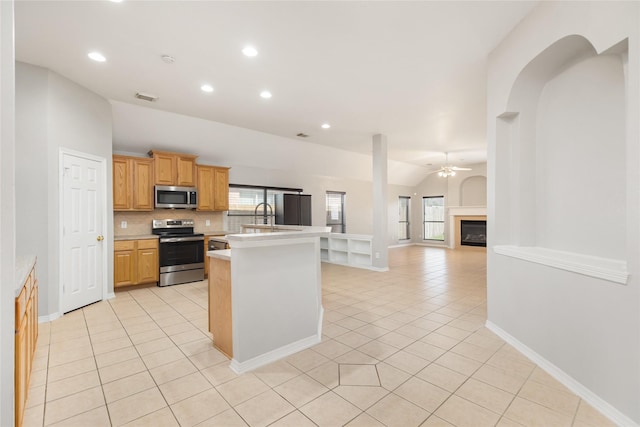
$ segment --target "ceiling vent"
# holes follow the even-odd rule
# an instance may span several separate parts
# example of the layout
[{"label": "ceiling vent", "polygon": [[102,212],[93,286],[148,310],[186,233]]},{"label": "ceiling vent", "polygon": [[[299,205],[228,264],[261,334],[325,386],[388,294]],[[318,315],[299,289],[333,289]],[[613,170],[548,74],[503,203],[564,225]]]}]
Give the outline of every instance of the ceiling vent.
[{"label": "ceiling vent", "polygon": [[296,135],[297,136],[302,138],[306,138],[310,136],[309,135],[301,132]]},{"label": "ceiling vent", "polygon": [[137,92],[135,95],[136,98],[150,102],[153,102],[157,100],[158,98],[159,97],[150,94],[140,93],[142,92]]}]

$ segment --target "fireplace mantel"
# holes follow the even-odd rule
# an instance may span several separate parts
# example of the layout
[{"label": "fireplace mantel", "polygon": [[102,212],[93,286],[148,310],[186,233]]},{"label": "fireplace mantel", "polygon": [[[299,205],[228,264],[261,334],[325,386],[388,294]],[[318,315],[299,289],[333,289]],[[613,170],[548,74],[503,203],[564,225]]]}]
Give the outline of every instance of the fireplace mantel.
[{"label": "fireplace mantel", "polygon": [[486,219],[487,211],[486,206],[454,206],[448,208],[449,222],[449,248],[454,249],[459,247],[458,237],[461,219],[481,219]]},{"label": "fireplace mantel", "polygon": [[484,206],[456,206],[450,207],[448,209],[449,216],[486,216],[487,212],[487,208]]}]

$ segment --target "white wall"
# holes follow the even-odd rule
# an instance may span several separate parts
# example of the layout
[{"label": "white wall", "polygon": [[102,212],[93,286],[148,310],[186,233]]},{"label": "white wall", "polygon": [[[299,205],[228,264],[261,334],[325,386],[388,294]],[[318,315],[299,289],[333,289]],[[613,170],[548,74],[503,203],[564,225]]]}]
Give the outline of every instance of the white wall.
[{"label": "white wall", "polygon": [[539,98],[536,143],[536,245],[550,248],[624,260],[626,232],[625,92],[623,66],[620,56],[611,54],[588,58],[561,72],[546,84]]},{"label": "white wall", "polygon": [[487,182],[486,176],[472,176],[463,180],[460,186],[460,206],[486,206]]},{"label": "white wall", "polygon": [[[477,178],[486,179],[487,167],[486,163],[464,165],[472,170],[468,171],[458,171],[455,176],[446,178],[440,177],[436,172],[429,175],[419,184],[414,188],[413,192],[416,193],[412,198],[412,224],[411,228],[412,236],[412,242],[417,243],[426,243],[436,245],[440,245],[438,242],[425,240],[422,239],[422,198],[430,196],[444,196],[445,204],[445,240],[441,245],[445,246],[450,246],[449,239],[454,236],[449,236],[449,221],[448,208],[454,206],[484,206],[484,204],[477,205],[466,203],[462,205],[461,196],[464,184]],[[477,198],[472,200],[479,203],[486,199],[486,189],[476,185],[477,193]]]},{"label": "white wall", "polygon": [[[59,206],[59,149],[64,148],[106,158],[107,174],[107,212],[112,212],[111,173],[111,106],[106,100],[61,76],[46,69],[23,63],[17,63],[16,80],[16,168],[17,254],[35,254],[38,258],[39,292],[39,311],[41,316],[54,316],[59,314]],[[108,258],[106,278],[110,293],[113,290],[113,226],[111,215],[107,215],[105,248]]]},{"label": "white wall", "polygon": [[13,325],[15,321],[15,206],[14,172],[15,128],[14,121],[15,117],[14,98],[15,94],[14,73],[14,5],[12,0],[0,1],[0,148],[0,314],[0,352],[0,425],[7,426],[14,425],[14,329],[8,325]]},{"label": "white wall", "polygon": [[[113,117],[114,150],[124,152],[145,153],[151,148],[169,150],[197,154],[204,164],[221,164],[288,171],[292,173],[329,176],[365,181],[372,181],[372,156],[313,143],[301,138],[287,138],[212,121],[116,101],[112,101]],[[413,186],[424,178],[426,168],[412,164],[395,161],[388,161],[388,182],[392,184]]]},{"label": "white wall", "polygon": [[[639,181],[640,51],[640,10],[638,2],[542,2],[490,55],[488,81],[488,317],[490,322],[531,350],[586,399],[621,425],[640,423],[640,282]],[[495,245],[510,245],[520,248],[536,245],[549,249],[565,249],[578,256],[596,255],[626,263],[629,279],[625,285],[494,253]],[[590,230],[604,222],[610,226],[611,235],[596,231],[596,242],[583,243],[575,227]],[[594,211],[592,204],[602,194],[604,211]]]}]

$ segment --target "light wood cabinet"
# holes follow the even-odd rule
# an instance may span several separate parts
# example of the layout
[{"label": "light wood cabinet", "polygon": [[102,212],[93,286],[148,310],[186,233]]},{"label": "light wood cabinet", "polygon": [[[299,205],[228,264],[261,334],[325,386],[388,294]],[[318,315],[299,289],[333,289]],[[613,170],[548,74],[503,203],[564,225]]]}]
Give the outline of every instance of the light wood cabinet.
[{"label": "light wood cabinet", "polygon": [[154,209],[153,185],[153,163],[152,159],[113,155],[113,201],[114,211],[150,211]]},{"label": "light wood cabinet", "polygon": [[135,241],[114,241],[114,287],[130,285],[135,284]]},{"label": "light wood cabinet", "polygon": [[231,291],[231,278],[230,261],[216,258],[209,257],[210,269],[210,273],[208,281],[209,289],[208,311],[209,313],[209,330],[213,336],[213,344],[222,352],[229,357],[233,358],[232,320]]},{"label": "light wood cabinet", "polygon": [[198,200],[198,205],[197,210],[202,211],[214,211],[214,195],[213,191],[214,183],[214,168],[210,166],[197,165],[197,178]]},{"label": "light wood cabinet", "polygon": [[197,165],[198,211],[225,211],[229,209],[229,178],[229,168],[213,166]]},{"label": "light wood cabinet", "polygon": [[193,155],[153,150],[148,153],[153,157],[154,167],[154,182],[156,185],[179,186],[192,187],[196,186],[196,162],[197,156]]},{"label": "light wood cabinet", "polygon": [[229,208],[229,172],[228,168],[215,167],[214,172],[214,185],[213,190],[214,210],[219,211],[227,211]]},{"label": "light wood cabinet", "polygon": [[130,210],[132,206],[132,190],[130,162],[127,157],[117,156],[113,156],[112,162],[113,184],[113,206],[114,210]]},{"label": "light wood cabinet", "polygon": [[159,281],[159,262],[158,239],[144,239],[140,240],[114,241],[114,287],[118,287],[141,284],[153,283]]},{"label": "light wood cabinet", "polygon": [[15,301],[15,356],[14,363],[15,422],[15,426],[21,426],[23,421],[25,405],[27,398],[33,359],[35,352],[38,333],[37,309],[38,301],[38,286],[36,276],[35,264],[23,285],[21,292]]}]

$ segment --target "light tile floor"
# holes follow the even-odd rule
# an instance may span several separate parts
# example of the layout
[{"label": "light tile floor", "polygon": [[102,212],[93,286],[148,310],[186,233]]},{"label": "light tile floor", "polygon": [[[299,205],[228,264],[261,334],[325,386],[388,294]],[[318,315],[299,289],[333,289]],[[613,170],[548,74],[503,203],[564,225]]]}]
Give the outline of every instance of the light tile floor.
[{"label": "light tile floor", "polygon": [[164,288],[150,287],[115,294],[117,298],[80,309],[48,324],[41,324],[25,417],[25,426],[178,426],[419,426],[609,426],[610,422],[513,348],[483,327],[486,319],[485,252],[474,250],[451,250],[416,246],[390,249],[390,272],[382,273],[327,264],[322,267],[324,316],[323,343],[247,374],[236,376],[229,368],[226,357],[213,348],[207,325],[207,283],[201,282]]}]

